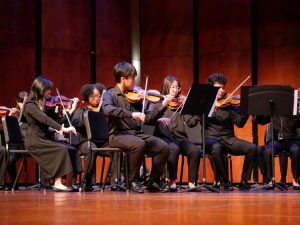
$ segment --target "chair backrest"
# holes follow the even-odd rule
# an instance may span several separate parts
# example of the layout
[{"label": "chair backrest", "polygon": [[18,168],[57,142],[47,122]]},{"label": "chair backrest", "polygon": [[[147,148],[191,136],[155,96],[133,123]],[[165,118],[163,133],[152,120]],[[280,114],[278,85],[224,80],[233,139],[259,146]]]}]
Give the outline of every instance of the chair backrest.
[{"label": "chair backrest", "polygon": [[22,145],[24,144],[20,128],[19,123],[16,117],[8,116],[2,116],[2,121],[4,133],[4,137],[6,145],[10,146],[14,145]]},{"label": "chair backrest", "polygon": [[195,144],[196,145],[202,145],[202,127],[200,123],[198,123],[195,127],[191,128],[187,126],[186,125],[186,130],[189,141]]},{"label": "chair backrest", "polygon": [[103,142],[108,140],[109,136],[109,129],[108,122],[106,118],[102,112],[94,112],[89,110],[84,113],[84,121],[86,129],[87,135],[88,140],[94,142]]}]

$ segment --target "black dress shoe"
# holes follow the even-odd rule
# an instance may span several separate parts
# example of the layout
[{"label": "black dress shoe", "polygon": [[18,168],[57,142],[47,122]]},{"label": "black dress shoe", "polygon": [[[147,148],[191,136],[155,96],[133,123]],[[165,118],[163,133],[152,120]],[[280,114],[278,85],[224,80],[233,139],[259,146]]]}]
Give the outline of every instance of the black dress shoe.
[{"label": "black dress shoe", "polygon": [[242,180],[239,184],[239,189],[242,190],[250,190],[251,188],[251,187],[246,180]]},{"label": "black dress shoe", "polygon": [[130,187],[130,191],[136,193],[144,193],[144,188],[141,186],[142,185],[137,182],[131,182]]},{"label": "black dress shoe", "polygon": [[300,186],[293,186],[293,190],[300,190]]},{"label": "black dress shoe", "polygon": [[234,191],[234,189],[231,184],[230,182],[224,182],[223,185],[223,190],[226,191]]},{"label": "black dress shoe", "polygon": [[193,188],[188,188],[188,192],[202,192],[201,189],[200,190],[197,186]]},{"label": "black dress shoe", "polygon": [[126,187],[114,185],[111,186],[111,191],[114,192],[125,192],[127,190]]},{"label": "black dress shoe", "polygon": [[86,185],[85,188],[85,192],[93,192],[94,190],[93,186],[91,185]]},{"label": "black dress shoe", "polygon": [[213,188],[218,189],[220,188],[220,182],[218,181],[214,181],[213,185],[212,186]]},{"label": "black dress shoe", "polygon": [[165,193],[169,191],[168,188],[164,188],[160,187],[160,185],[155,182],[151,183],[149,183],[146,188],[147,191],[153,193],[157,193],[157,192],[161,193]]},{"label": "black dress shoe", "polygon": [[[11,191],[12,189],[12,185],[9,185],[5,186],[5,191]],[[17,184],[14,189],[14,191],[19,190],[19,188]]]}]

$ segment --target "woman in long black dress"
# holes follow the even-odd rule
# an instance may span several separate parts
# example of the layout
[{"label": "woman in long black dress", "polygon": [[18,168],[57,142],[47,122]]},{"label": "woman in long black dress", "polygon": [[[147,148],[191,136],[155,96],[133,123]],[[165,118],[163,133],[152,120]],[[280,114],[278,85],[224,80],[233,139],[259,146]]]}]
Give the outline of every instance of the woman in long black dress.
[{"label": "woman in long black dress", "polygon": [[51,92],[52,82],[41,76],[35,79],[32,85],[30,94],[25,104],[23,114],[25,119],[28,124],[28,133],[25,139],[25,146],[29,151],[33,158],[38,162],[41,167],[43,174],[46,179],[55,179],[55,183],[52,190],[59,191],[72,191],[72,189],[62,184],[61,177],[71,172],[80,172],[82,169],[80,163],[80,159],[76,151],[76,149],[69,145],[65,145],[51,141],[47,136],[49,127],[63,132],[76,134],[76,130],[73,126],[66,128],[56,122],[45,114],[43,110],[45,98],[49,96]]}]

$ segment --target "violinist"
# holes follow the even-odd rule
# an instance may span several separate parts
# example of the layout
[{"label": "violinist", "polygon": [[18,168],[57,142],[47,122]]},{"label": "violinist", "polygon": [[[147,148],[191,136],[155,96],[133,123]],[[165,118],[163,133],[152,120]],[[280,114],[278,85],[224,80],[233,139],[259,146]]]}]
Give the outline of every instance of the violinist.
[{"label": "violinist", "polygon": [[[13,181],[15,180],[16,176],[16,163],[20,157],[20,154],[12,153],[10,153],[8,163],[6,169],[9,175],[11,182],[11,184],[6,186],[5,189],[7,191],[11,190]],[[23,109],[23,105],[28,95],[27,91],[22,91],[17,94],[16,99],[16,107],[11,109],[8,114],[9,116],[13,116],[17,118],[19,120],[20,115]],[[23,141],[27,133],[28,128],[28,124],[26,123],[19,123]],[[15,149],[23,149],[23,146],[14,146]],[[15,190],[18,190],[18,185],[16,185]],[[1,133],[3,133],[2,128],[1,126]]]},{"label": "violinist", "polygon": [[[288,153],[291,159],[291,167],[293,178],[293,190],[300,190],[299,180],[300,176],[300,136],[297,130],[300,126],[300,119],[299,115],[295,116],[286,116],[274,115],[273,118],[273,123],[274,131],[273,129],[274,141],[274,155],[278,154],[282,157],[281,153],[284,152]],[[263,151],[264,169],[264,173],[267,184],[269,181],[270,187],[266,189],[275,189],[271,182],[272,174],[272,148],[271,139],[272,141],[271,132],[268,125],[266,131],[265,146],[265,150]],[[282,171],[287,167],[287,161],[280,160],[281,178],[280,185],[285,186],[286,184],[286,171]],[[267,116],[253,116],[253,121],[257,123],[262,125],[270,123],[271,118]],[[298,112],[300,111],[300,107],[298,105]]]},{"label": "violinist", "polygon": [[72,172],[77,173],[82,171],[80,160],[75,148],[69,145],[57,143],[47,137],[49,127],[53,128],[53,129],[67,133],[76,133],[76,129],[72,126],[67,128],[61,125],[46,115],[44,111],[45,105],[45,100],[51,93],[52,82],[45,78],[46,77],[38,76],[33,82],[30,93],[24,106],[23,118],[28,124],[28,133],[25,139],[25,146],[28,150],[30,154],[39,164],[42,170],[42,174],[45,179],[56,179],[52,190],[64,192],[72,191],[72,189],[62,184],[62,176]]},{"label": "violinist", "polygon": [[154,156],[150,178],[145,188],[150,192],[166,192],[159,185],[160,176],[169,156],[169,147],[167,143],[157,137],[144,134],[141,130],[141,126],[143,123],[148,124],[152,124],[158,120],[164,113],[170,100],[169,98],[164,99],[161,107],[154,112],[148,113],[143,113],[143,104],[139,102],[132,103],[127,100],[124,94],[128,91],[132,90],[135,84],[135,77],[137,74],[135,67],[129,63],[123,62],[115,65],[114,70],[114,75],[116,83],[116,86],[106,91],[103,96],[103,101],[102,108],[104,115],[108,116],[109,128],[109,143],[110,147],[116,147],[121,149],[127,153],[129,158],[129,173],[130,191],[138,193],[143,193],[144,189],[139,182],[138,184],[139,172],[145,153]]},{"label": "violinist", "polygon": [[[96,161],[96,153],[91,153],[87,140],[87,136],[86,129],[84,121],[84,113],[89,110],[95,111],[99,111],[99,106],[102,93],[105,89],[104,85],[100,83],[94,84],[85,84],[81,89],[80,94],[84,102],[84,104],[75,110],[74,114],[72,118],[72,124],[76,129],[78,133],[78,142],[76,146],[78,150],[81,155],[85,155],[85,166],[88,166],[89,162],[91,162],[88,172],[85,168],[86,174],[86,180],[85,191],[90,192],[88,191],[93,191],[93,184],[95,184],[95,176],[94,172]],[[97,146],[94,143],[91,143],[93,148]]]},{"label": "violinist", "polygon": [[[177,172],[178,159],[180,153],[187,156],[188,162],[188,182],[189,191],[199,191],[199,189],[195,189],[195,184],[198,179],[198,172],[200,163],[201,151],[197,146],[189,141],[186,131],[185,126],[192,127],[196,126],[200,120],[199,116],[184,115],[180,114],[177,107],[181,107],[183,102],[185,98],[181,94],[181,86],[179,80],[173,76],[169,74],[164,80],[162,84],[161,90],[161,94],[166,95],[170,95],[174,103],[169,106],[162,116],[158,121],[159,123],[156,127],[155,131],[155,135],[159,137],[168,143],[170,147],[170,154],[168,160],[167,167],[169,174],[169,184],[170,192],[176,192],[177,190],[176,186]],[[152,104],[148,109],[154,111],[161,106],[161,102],[156,104]]]},{"label": "violinist", "polygon": [[[237,138],[234,134],[234,124],[242,129],[248,120],[248,116],[240,115],[238,111],[239,110],[229,104],[227,107],[217,107],[212,116],[206,119],[206,129],[205,133],[206,137],[206,143],[207,149],[211,152],[211,156],[218,173],[222,180],[224,190],[232,191],[233,189],[228,179],[228,175],[223,157],[219,153],[235,155],[243,155],[245,156],[241,178],[239,185],[239,190],[248,190],[252,187],[247,183],[251,176],[251,172],[256,155],[256,146],[252,143]],[[225,89],[227,80],[223,74],[216,73],[209,76],[207,82],[211,85],[219,88],[218,95],[218,100],[226,99],[226,93]]]}]

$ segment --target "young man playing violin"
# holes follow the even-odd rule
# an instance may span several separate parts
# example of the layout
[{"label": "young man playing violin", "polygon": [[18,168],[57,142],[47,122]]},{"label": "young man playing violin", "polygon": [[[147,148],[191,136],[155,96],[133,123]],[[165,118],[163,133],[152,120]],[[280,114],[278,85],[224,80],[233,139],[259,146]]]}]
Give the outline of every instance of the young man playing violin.
[{"label": "young man playing violin", "polygon": [[[181,153],[187,157],[188,161],[188,182],[189,192],[194,192],[200,189],[195,189],[195,184],[198,178],[198,172],[200,163],[201,151],[196,145],[189,141],[186,131],[186,126],[193,127],[197,125],[200,120],[200,118],[196,116],[186,115],[182,115],[177,111],[182,107],[185,97],[181,95],[181,87],[180,83],[176,77],[170,75],[165,78],[162,84],[161,90],[161,94],[165,95],[169,95],[173,98],[172,102],[178,102],[173,107],[169,106],[168,108],[162,116],[158,121],[159,123],[156,127],[155,131],[155,135],[161,138],[169,144],[170,148],[170,155],[168,161],[167,167],[169,174],[169,182],[170,192],[176,192],[177,190],[176,186],[177,172],[179,154]],[[161,106],[161,102],[156,104],[151,104],[149,109],[154,111]]]},{"label": "young man playing violin", "polygon": [[143,193],[144,189],[138,181],[140,167],[142,163],[145,153],[149,154],[154,156],[150,178],[145,188],[150,192],[164,192],[166,191],[159,186],[159,181],[161,173],[168,159],[170,151],[167,143],[156,137],[144,134],[141,130],[141,126],[143,123],[150,124],[154,122],[162,116],[167,107],[170,98],[165,98],[162,103],[162,106],[154,112],[144,114],[141,111],[143,106],[141,102],[131,103],[126,99],[124,94],[128,91],[132,90],[135,84],[135,77],[137,74],[136,70],[133,65],[123,62],[115,65],[114,70],[114,75],[117,85],[104,93],[103,97],[102,112],[108,117],[109,127],[109,143],[110,147],[116,147],[127,153],[129,158],[129,176],[130,188],[132,192]]},{"label": "young man playing violin", "polygon": [[[212,117],[206,119],[206,129],[205,133],[206,137],[206,145],[208,150],[210,150],[213,158],[216,169],[222,180],[224,189],[229,191],[234,190],[229,183],[228,176],[224,160],[220,157],[214,157],[221,152],[225,154],[238,155],[245,155],[245,156],[241,180],[238,187],[242,190],[249,190],[251,187],[246,180],[250,179],[253,164],[256,156],[256,146],[252,143],[237,138],[234,134],[234,125],[240,128],[244,127],[248,119],[248,116],[240,115],[238,111],[235,107],[229,105],[226,107],[218,107],[217,105]],[[225,88],[227,80],[223,74],[213,74],[208,77],[208,84],[212,85],[219,88],[218,95],[218,100],[225,99],[226,93]]]}]

